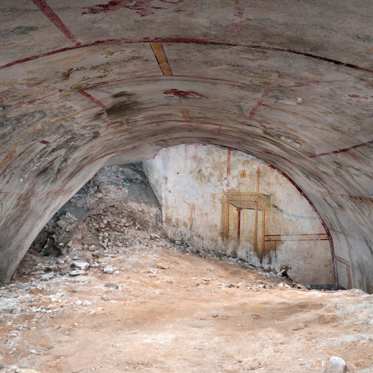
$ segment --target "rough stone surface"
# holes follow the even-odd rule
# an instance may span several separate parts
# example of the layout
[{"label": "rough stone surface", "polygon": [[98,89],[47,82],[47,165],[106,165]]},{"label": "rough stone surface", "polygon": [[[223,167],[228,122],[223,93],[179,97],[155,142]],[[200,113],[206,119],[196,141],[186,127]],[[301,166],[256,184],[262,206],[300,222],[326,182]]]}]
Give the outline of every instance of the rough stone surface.
[{"label": "rough stone surface", "polygon": [[33,241],[55,212],[104,165],[146,159],[163,146],[190,142],[213,143],[245,151],[271,164],[290,178],[312,202],[330,231],[335,249],[339,284],[345,287],[357,287],[373,292],[372,180],[373,146],[372,119],[373,105],[372,84],[373,62],[371,50],[373,4],[371,0],[305,1],[293,0],[279,1],[173,1],[151,0],[130,2],[125,0],[107,2],[54,0],[2,0],[0,6],[0,193],[0,280],[8,281]]}]

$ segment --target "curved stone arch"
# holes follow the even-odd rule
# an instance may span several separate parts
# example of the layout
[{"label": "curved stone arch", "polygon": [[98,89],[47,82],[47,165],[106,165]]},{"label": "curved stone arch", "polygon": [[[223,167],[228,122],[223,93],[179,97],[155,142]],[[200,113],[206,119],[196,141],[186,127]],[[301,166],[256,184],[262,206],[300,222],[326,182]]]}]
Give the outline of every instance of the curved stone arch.
[{"label": "curved stone arch", "polygon": [[[13,245],[3,252],[4,258],[8,259],[1,262],[0,272],[2,281],[8,281],[30,245],[40,231],[53,215],[61,207],[102,167],[108,163],[120,163],[140,160],[145,159],[156,153],[160,148],[165,147],[188,143],[198,143],[212,144],[222,146],[226,146],[240,150],[244,150],[234,146],[237,140],[233,138],[231,142],[227,141],[227,136],[217,137],[207,132],[205,135],[200,134],[197,138],[195,135],[179,135],[177,130],[175,135],[166,137],[158,131],[156,136],[149,135],[149,147],[143,150],[141,144],[144,142],[140,141],[138,145],[132,143],[126,146],[124,141],[120,147],[97,155],[90,153],[81,160],[71,172],[67,172],[69,168],[68,164],[65,165],[67,175],[64,180],[59,183],[53,188],[48,188],[39,194],[33,190],[20,198],[23,199],[35,200],[41,209],[30,209],[24,214],[25,218],[14,217],[13,224],[17,220],[21,220],[22,225],[18,227],[17,233],[13,232],[16,238],[13,242]],[[332,237],[328,228],[324,221],[312,202],[298,185],[285,173],[280,171],[281,174],[286,177],[307,200],[318,215],[328,235],[332,253],[332,257],[334,257],[334,250]],[[43,196],[43,202],[41,202],[41,196]]]},{"label": "curved stone arch", "polygon": [[[154,37],[144,37],[141,31],[135,38],[91,37],[82,42],[57,45],[51,43],[31,56],[28,51],[36,44],[21,45],[19,58],[9,58],[0,68],[0,78],[6,90],[0,92],[2,124],[19,116],[19,125],[10,125],[11,132],[0,138],[0,191],[4,197],[0,223],[1,279],[8,279],[37,229],[32,226],[34,217],[40,218],[39,225],[51,216],[52,211],[75,191],[79,183],[84,181],[111,157],[141,153],[136,146],[146,141],[146,149],[183,141],[203,141],[225,145],[252,154],[270,164],[293,180],[320,213],[333,238],[339,269],[347,274],[341,276],[340,283],[346,287],[354,286],[373,291],[373,238],[369,228],[372,222],[372,191],[371,187],[373,152],[373,134],[371,128],[371,65],[361,43],[351,53],[340,49],[337,41],[313,52],[312,26],[309,33],[302,38],[308,41],[303,49],[281,39],[272,45],[265,37],[256,39],[222,34],[219,28],[216,38],[209,33],[204,37],[193,35]],[[102,105],[94,94],[82,95],[84,91],[100,84],[106,79],[137,75],[160,74],[158,80],[173,83],[168,87],[185,91],[182,80],[161,75],[155,56],[149,51],[152,43],[162,44],[169,53],[169,63],[180,77],[185,75],[194,76],[191,89],[198,93],[200,87],[216,78],[216,92],[228,91],[217,100],[194,103],[185,99],[183,103],[154,99],[145,84],[138,111],[111,121],[106,111],[114,102],[109,101]],[[132,65],[136,67],[115,75],[115,56],[130,46],[138,59]],[[93,70],[96,58],[100,63],[105,47],[111,76],[101,77]],[[262,62],[264,67],[248,84],[240,68],[250,70]],[[277,63],[266,65],[268,58],[258,62],[246,60],[247,54],[266,53]],[[262,102],[268,85],[273,83],[277,78],[281,83],[268,102]],[[258,90],[245,104],[246,116],[238,110],[241,103],[241,92]],[[228,81],[236,81],[225,75],[235,75],[240,91],[231,102]],[[69,79],[73,68],[80,68],[79,61],[83,61],[86,76],[80,76],[73,83]],[[30,111],[48,114],[36,124],[24,121]],[[368,24],[365,13],[370,9],[369,2],[365,2],[367,10],[362,13],[352,8],[355,21]],[[179,123],[181,105],[192,113],[191,119]],[[223,69],[208,71],[220,53],[222,58],[216,63]],[[289,64],[291,74],[280,73]],[[348,2],[340,2],[341,9],[348,8]],[[328,7],[326,3],[318,2],[315,6]],[[250,20],[250,25],[255,28],[255,18]],[[63,9],[57,9],[69,20]],[[190,64],[190,55],[197,60]],[[50,191],[58,193],[51,198]],[[343,12],[336,14],[337,21]],[[299,97],[301,105],[295,106]],[[158,120],[150,123],[152,116]],[[5,134],[0,126],[0,136]]]},{"label": "curved stone arch", "polygon": [[248,49],[269,51],[273,51],[277,52],[303,56],[313,59],[327,62],[332,64],[344,66],[349,68],[373,73],[373,70],[353,63],[318,55],[313,53],[297,50],[291,48],[287,49],[269,45],[268,43],[262,44],[260,42],[248,44],[246,43],[237,43],[211,39],[197,38],[167,37],[159,37],[151,38],[148,37],[140,39],[114,38],[106,39],[100,39],[85,43],[81,43],[68,47],[55,49],[47,52],[29,56],[0,65],[0,69],[3,69],[27,62],[32,61],[62,53],[74,50],[106,45],[117,45],[161,43],[187,44],[204,45],[231,47],[243,47]]},{"label": "curved stone arch", "polygon": [[[124,139],[116,136],[112,139],[119,143],[118,148],[110,146],[110,151],[99,153],[98,160],[94,159],[88,159],[82,167],[80,160],[77,168],[67,176],[70,182],[65,184],[63,188],[44,192],[53,196],[49,206],[36,215],[32,214],[28,217],[28,221],[23,221],[23,226],[27,226],[33,222],[36,216],[39,222],[38,227],[31,230],[22,235],[23,231],[21,227],[18,233],[20,239],[16,241],[18,248],[16,255],[10,262],[4,261],[2,262],[5,268],[2,268],[3,280],[9,279],[17,264],[37,234],[55,212],[104,164],[112,157],[128,153],[136,152],[136,146],[133,142],[137,137],[138,145],[148,138],[142,134],[128,137],[128,133],[124,132]],[[149,127],[148,139],[158,148],[162,146],[169,146],[181,143],[187,143],[200,142],[228,146],[251,154],[257,157],[257,152],[246,143],[242,146],[242,134],[238,133],[233,136],[230,132],[231,128],[222,129],[222,125],[210,122],[206,123],[200,123],[196,122],[183,128],[177,121],[173,120],[166,121],[158,121],[141,123],[142,128]],[[315,209],[318,211],[314,203],[290,176],[283,170],[275,165],[274,167],[290,180]],[[318,212],[324,226],[329,233],[329,228],[322,215]],[[36,201],[40,199],[40,195],[29,195],[21,198],[34,198]],[[123,149],[124,144],[131,143],[130,147],[132,150]],[[158,126],[161,122],[163,124],[162,129],[154,128],[154,125]],[[170,135],[169,131],[173,129],[177,130],[174,135]],[[215,127],[219,127],[219,132],[212,131]],[[168,131],[168,136],[164,136],[164,131]],[[99,166],[93,167],[96,161]],[[180,135],[180,132],[189,133]],[[84,178],[83,174],[90,175]],[[208,132],[204,136],[203,132]],[[90,153],[91,157],[95,153]],[[67,164],[64,168],[68,168]],[[23,245],[23,249],[19,248]]]}]

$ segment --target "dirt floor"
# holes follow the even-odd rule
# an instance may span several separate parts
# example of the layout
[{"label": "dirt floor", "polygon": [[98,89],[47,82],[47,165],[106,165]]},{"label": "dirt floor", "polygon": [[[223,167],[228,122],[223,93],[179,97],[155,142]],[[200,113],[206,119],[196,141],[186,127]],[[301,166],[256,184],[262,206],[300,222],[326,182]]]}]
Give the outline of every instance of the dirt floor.
[{"label": "dirt floor", "polygon": [[12,284],[0,288],[0,373],[39,373],[199,372],[322,373],[331,356],[338,356],[346,361],[349,372],[373,373],[373,296],[357,290],[328,292],[309,290],[275,274],[263,272],[231,262],[190,254],[185,244],[169,242],[158,228],[159,211],[137,170],[119,170],[101,173],[99,187],[94,181],[51,221],[27,255]]},{"label": "dirt floor", "polygon": [[44,373],[113,372],[286,372],[322,372],[326,360],[334,355],[344,358],[352,372],[373,372],[373,298],[358,291],[324,292],[290,288],[282,281],[240,266],[211,259],[205,259],[179,252],[164,241],[156,239],[150,247],[139,247],[125,256],[116,256],[105,260],[115,269],[114,273],[105,273],[99,268],[91,268],[86,275],[55,277],[47,281],[21,280],[1,290],[1,298],[7,297],[9,308],[1,311],[0,336],[0,348],[3,364],[31,368]]}]

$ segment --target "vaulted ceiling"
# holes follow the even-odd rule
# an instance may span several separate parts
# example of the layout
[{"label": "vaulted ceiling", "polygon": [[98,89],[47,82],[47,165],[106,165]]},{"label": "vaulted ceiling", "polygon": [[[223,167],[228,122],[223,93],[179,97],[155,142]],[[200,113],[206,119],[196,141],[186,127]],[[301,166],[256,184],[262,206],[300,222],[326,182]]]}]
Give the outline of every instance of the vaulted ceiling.
[{"label": "vaulted ceiling", "polygon": [[214,143],[246,151],[267,162],[287,176],[309,200],[321,217],[333,243],[336,275],[341,286],[354,286],[373,291],[373,82],[373,2],[369,0],[161,0],[65,0],[1,0],[0,8],[0,279],[8,280],[34,238],[55,211],[68,199],[104,164],[148,158],[161,147],[186,142]]}]

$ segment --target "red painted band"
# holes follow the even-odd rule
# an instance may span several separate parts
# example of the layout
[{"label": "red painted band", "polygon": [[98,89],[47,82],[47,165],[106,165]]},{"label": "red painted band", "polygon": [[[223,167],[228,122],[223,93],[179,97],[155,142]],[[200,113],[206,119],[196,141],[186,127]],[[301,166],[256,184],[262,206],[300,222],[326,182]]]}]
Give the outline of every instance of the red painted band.
[{"label": "red painted band", "polygon": [[104,109],[106,109],[106,106],[98,99],[89,93],[84,90],[85,89],[80,89],[79,92],[82,95],[87,98],[96,105]]},{"label": "red painted band", "polygon": [[61,32],[65,35],[65,37],[75,44],[75,46],[81,46],[80,42],[79,42],[68,28],[61,19],[48,4],[46,0],[32,0],[33,2],[43,13]]},{"label": "red painted band", "polygon": [[[365,67],[328,58],[294,50],[275,47],[271,47],[258,44],[251,44],[235,43],[213,40],[209,40],[201,38],[154,38],[146,37],[141,39],[129,39],[123,38],[113,39],[115,38],[99,40],[83,44],[76,42],[76,45],[72,47],[61,48],[37,55],[30,56],[10,62],[1,66],[0,69],[6,68],[18,64],[49,56],[71,50],[90,47],[100,45],[131,44],[142,44],[152,42],[180,44],[187,44],[219,46],[234,47],[239,47],[262,50],[274,51],[299,55],[311,58],[316,59],[354,69],[371,73],[373,73],[373,70]],[[36,2],[43,2],[46,0],[32,0]]]},{"label": "red painted band", "polygon": [[319,154],[311,155],[310,158],[315,158],[328,155],[337,154],[347,152],[354,149],[372,144],[373,144],[373,140],[372,140],[365,142],[348,147],[328,152],[321,153]]}]

